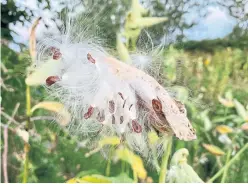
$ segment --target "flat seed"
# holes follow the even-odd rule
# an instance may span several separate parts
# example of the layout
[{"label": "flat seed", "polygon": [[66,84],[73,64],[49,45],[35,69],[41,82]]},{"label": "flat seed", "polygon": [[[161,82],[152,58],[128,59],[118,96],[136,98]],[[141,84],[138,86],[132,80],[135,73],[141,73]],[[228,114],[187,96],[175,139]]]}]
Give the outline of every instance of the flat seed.
[{"label": "flat seed", "polygon": [[100,111],[102,112],[99,112],[97,116],[97,120],[100,122],[103,122],[105,120],[105,116],[104,111]]},{"label": "flat seed", "polygon": [[120,124],[122,124],[124,120],[123,116],[121,116],[120,119]]},{"label": "flat seed", "polygon": [[46,80],[46,82],[47,86],[51,86],[52,85],[61,79],[57,76],[49,76]]},{"label": "flat seed", "polygon": [[139,133],[143,132],[142,131],[142,128],[140,124],[135,120],[132,120],[132,127],[134,131],[134,132]]},{"label": "flat seed", "polygon": [[90,106],[88,109],[88,112],[84,114],[84,118],[87,119],[91,117],[94,111],[94,107]]},{"label": "flat seed", "polygon": [[116,116],[112,115],[112,124],[115,124],[115,117]]},{"label": "flat seed", "polygon": [[56,60],[60,59],[62,55],[59,49],[54,47],[51,47],[51,51],[53,52],[53,59]]},{"label": "flat seed", "polygon": [[91,54],[88,53],[87,56],[87,58],[91,63],[95,64],[96,61],[95,60],[91,55]]},{"label": "flat seed", "polygon": [[115,109],[115,104],[113,100],[109,101],[109,111],[110,113],[114,113]]},{"label": "flat seed", "polygon": [[162,112],[162,105],[160,101],[156,99],[153,99],[152,101],[152,105],[155,112]]}]

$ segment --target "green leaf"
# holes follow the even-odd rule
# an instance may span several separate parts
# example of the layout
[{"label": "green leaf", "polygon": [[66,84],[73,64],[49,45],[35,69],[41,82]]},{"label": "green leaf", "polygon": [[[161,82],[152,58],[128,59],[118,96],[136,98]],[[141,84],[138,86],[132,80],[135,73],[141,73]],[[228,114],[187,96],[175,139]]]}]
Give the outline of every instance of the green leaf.
[{"label": "green leaf", "polygon": [[212,126],[212,122],[210,120],[208,116],[208,110],[204,110],[206,111],[201,112],[200,117],[201,115],[201,119],[202,119],[204,123],[204,127],[205,131],[207,131],[211,130]]},{"label": "green leaf", "polygon": [[236,107],[237,113],[245,120],[243,121],[248,121],[248,113],[245,108],[238,100],[234,99],[235,109]]},{"label": "green leaf", "polygon": [[133,183],[133,180],[125,173],[121,173],[121,174],[115,177],[110,177],[110,180],[114,183]]}]

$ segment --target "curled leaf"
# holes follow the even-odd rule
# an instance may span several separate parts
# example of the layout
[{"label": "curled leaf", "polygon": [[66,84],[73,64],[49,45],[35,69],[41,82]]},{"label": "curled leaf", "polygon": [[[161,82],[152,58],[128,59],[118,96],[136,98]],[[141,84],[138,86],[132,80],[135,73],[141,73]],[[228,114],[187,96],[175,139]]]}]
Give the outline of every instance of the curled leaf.
[{"label": "curled leaf", "polygon": [[116,137],[117,136],[113,136],[111,137],[106,137],[99,141],[98,143],[98,147],[97,147],[89,152],[85,154],[85,157],[88,157],[98,152],[106,145],[113,145],[111,146],[119,145],[120,143],[120,138]]},{"label": "curled leaf", "polygon": [[220,103],[226,107],[234,107],[234,102],[231,100],[223,98],[220,96],[218,96],[218,100]]},{"label": "curled leaf", "polygon": [[45,102],[41,102],[34,106],[31,110],[32,114],[36,109],[44,109],[50,111],[52,111],[58,113],[59,117],[58,115],[58,121],[62,126],[66,126],[70,121],[71,120],[71,116],[69,112],[65,109],[64,105],[58,102],[48,101],[43,101]]},{"label": "curled leaf", "polygon": [[247,122],[248,120],[248,113],[245,108],[239,101],[235,99],[234,101],[235,107],[237,111],[237,112],[244,120],[245,121]]},{"label": "curled leaf", "polygon": [[218,131],[221,135],[222,134],[232,133],[233,131],[234,130],[230,127],[225,125],[220,125],[215,128],[217,132]]},{"label": "curled leaf", "polygon": [[31,28],[29,43],[29,49],[30,55],[32,59],[32,61],[34,61],[36,53],[35,54],[36,50],[36,41],[35,32],[37,25],[38,25],[40,20],[41,20],[41,17],[39,17],[33,24]]},{"label": "curled leaf", "polygon": [[147,175],[147,173],[144,167],[142,159],[137,155],[135,154],[131,151],[126,148],[124,148],[116,150],[116,154],[118,158],[118,159],[123,160],[129,163],[131,166],[133,170],[137,175],[140,179],[145,179]]},{"label": "curled leaf", "polygon": [[218,147],[213,145],[207,144],[203,144],[203,147],[207,150],[214,155],[219,156],[225,155],[225,152]]}]

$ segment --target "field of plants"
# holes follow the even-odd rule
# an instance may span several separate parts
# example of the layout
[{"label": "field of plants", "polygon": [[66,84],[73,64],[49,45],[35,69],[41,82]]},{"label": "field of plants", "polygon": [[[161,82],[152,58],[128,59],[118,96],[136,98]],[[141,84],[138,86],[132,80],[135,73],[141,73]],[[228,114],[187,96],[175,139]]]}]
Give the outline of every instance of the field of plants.
[{"label": "field of plants", "polygon": [[[48,67],[38,70],[33,69],[36,58],[37,47],[35,43],[40,41],[35,34],[39,28],[42,20],[36,17],[30,26],[29,46],[19,44],[21,51],[13,50],[8,44],[14,42],[8,23],[18,21],[20,15],[25,16],[25,12],[18,9],[15,1],[9,1],[2,5],[1,43],[1,182],[37,182],[41,183],[50,182],[108,182],[137,183],[168,182],[173,183],[184,182],[214,182],[229,183],[233,182],[248,183],[248,52],[248,32],[236,26],[232,33],[221,39],[198,41],[187,41],[179,40],[159,47],[158,57],[161,64],[159,68],[159,83],[165,87],[173,96],[184,104],[187,110],[187,115],[192,125],[196,130],[197,139],[192,141],[184,141],[153,130],[149,131],[146,138],[147,148],[142,150],[143,142],[139,140],[140,145],[135,145],[135,149],[127,144],[117,135],[102,134],[97,140],[94,136],[83,135],[72,126],[67,126],[70,121],[72,114],[64,110],[64,104],[60,103],[59,98],[53,98],[43,85],[45,73],[50,71]],[[99,27],[100,37],[103,35],[111,49],[111,54],[119,58],[124,62],[128,62],[129,55],[139,49],[139,45],[150,47],[150,36],[156,46],[166,30],[162,29],[164,19],[146,21],[146,25],[132,21],[133,16],[144,11],[135,1],[121,1],[121,6],[116,13],[119,4],[114,1],[106,4],[102,19],[96,24],[92,18],[96,16],[96,12],[86,12],[85,25],[89,22]],[[161,6],[157,1],[152,1],[153,9],[158,14],[147,13],[146,17],[163,17]],[[121,18],[125,20],[122,33],[117,34],[117,29],[121,24]],[[108,23],[112,13],[116,15],[117,23]],[[121,43],[120,34],[129,41],[125,44]],[[178,23],[169,21],[165,26],[173,26]],[[16,16],[9,16],[10,11],[15,12]],[[96,5],[95,10],[101,9],[100,5]],[[117,35],[117,42],[111,35]],[[66,11],[58,12],[63,15]],[[87,3],[81,6],[88,7]]]}]

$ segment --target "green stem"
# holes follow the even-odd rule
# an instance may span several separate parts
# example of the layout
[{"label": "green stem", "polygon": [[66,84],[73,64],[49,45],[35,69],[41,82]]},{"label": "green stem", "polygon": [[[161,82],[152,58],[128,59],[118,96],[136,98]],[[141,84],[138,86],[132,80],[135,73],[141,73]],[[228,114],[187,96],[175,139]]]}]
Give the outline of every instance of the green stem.
[{"label": "green stem", "polygon": [[[27,119],[25,127],[27,132],[28,132],[30,124],[31,110],[31,101],[30,88],[27,84],[26,89],[26,113]],[[25,141],[24,146],[24,151],[25,155],[24,168],[23,178],[22,182],[25,183],[27,183],[28,178],[29,164],[29,151],[30,147],[27,141],[26,143]]]},{"label": "green stem", "polygon": [[109,158],[107,163],[106,172],[106,176],[110,176],[111,163],[111,159],[114,149],[114,147],[111,147],[109,154]]},{"label": "green stem", "polygon": [[208,183],[211,183],[217,179],[225,170],[227,168],[232,164],[233,164],[233,162],[237,160],[242,153],[248,148],[248,144],[247,142],[244,146],[232,159],[222,168],[209,180],[208,179]]},{"label": "green stem", "polygon": [[111,158],[110,156],[107,163],[106,172],[106,176],[110,176],[110,170],[111,166],[110,168],[111,164]]},{"label": "green stem", "polygon": [[133,183],[138,183],[138,178],[137,174],[133,169]]},{"label": "green stem", "polygon": [[161,165],[159,179],[159,183],[164,183],[166,179],[167,170],[168,160],[171,153],[172,139],[172,137],[169,137],[167,140],[166,150],[165,151],[164,155],[162,159],[162,163]]},{"label": "green stem", "polygon": [[[225,183],[226,178],[228,170],[229,167],[226,167],[223,174],[221,181],[221,183]],[[226,162],[225,163],[227,164],[229,162],[231,155],[232,150],[231,147],[228,151],[228,153],[226,157]]]}]

